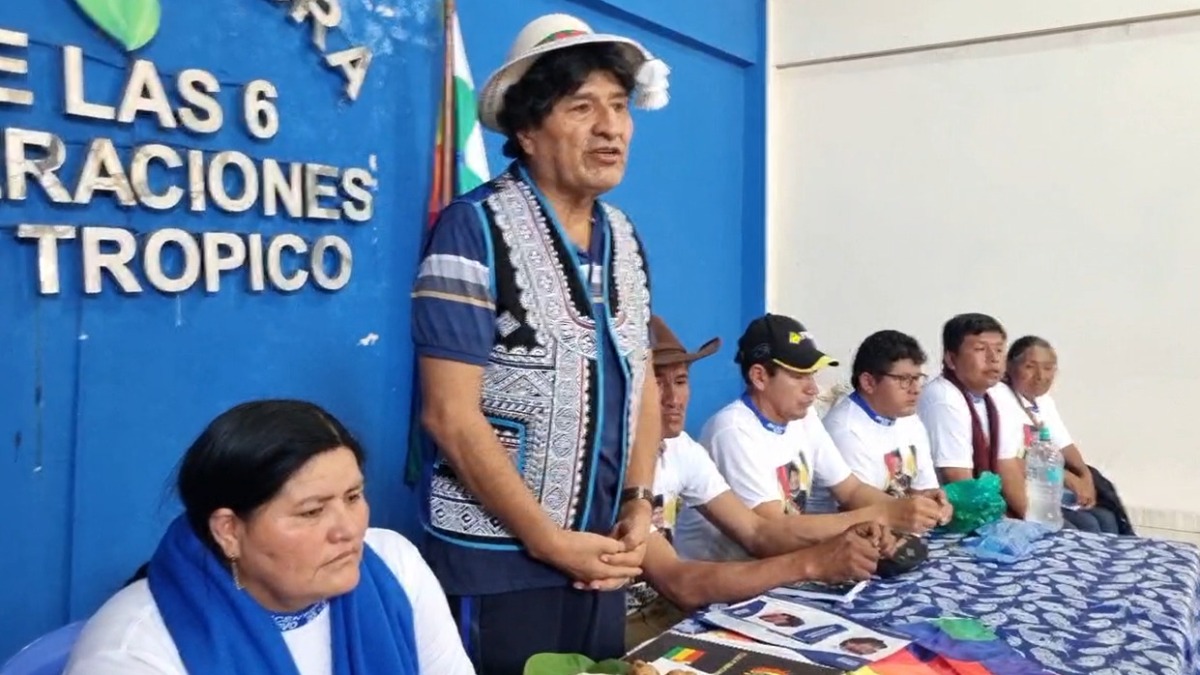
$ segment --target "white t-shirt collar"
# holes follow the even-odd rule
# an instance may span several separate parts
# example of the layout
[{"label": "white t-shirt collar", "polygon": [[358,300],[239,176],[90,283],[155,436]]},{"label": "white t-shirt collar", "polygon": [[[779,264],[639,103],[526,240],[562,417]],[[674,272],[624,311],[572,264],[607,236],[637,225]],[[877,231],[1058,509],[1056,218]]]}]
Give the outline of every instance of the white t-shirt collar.
[{"label": "white t-shirt collar", "polygon": [[854,391],[849,396],[850,400],[860,407],[867,415],[871,419],[876,423],[882,426],[892,426],[897,422],[895,418],[885,416],[875,411],[865,399],[860,395],[858,391]]},{"label": "white t-shirt collar", "polygon": [[740,399],[748,409],[752,411],[762,426],[769,431],[777,435],[783,435],[787,429],[787,424],[779,424],[767,418],[757,405],[753,401],[749,393],[744,393]]}]

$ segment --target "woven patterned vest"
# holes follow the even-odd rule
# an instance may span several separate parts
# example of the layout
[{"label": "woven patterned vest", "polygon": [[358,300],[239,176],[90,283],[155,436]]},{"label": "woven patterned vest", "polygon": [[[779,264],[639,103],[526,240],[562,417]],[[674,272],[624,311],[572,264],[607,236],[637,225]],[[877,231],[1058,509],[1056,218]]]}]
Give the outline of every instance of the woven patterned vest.
[{"label": "woven patterned vest", "polygon": [[[592,496],[588,491],[600,452],[600,408],[604,383],[603,352],[598,349],[597,330],[604,331],[620,356],[625,388],[625,410],[605,413],[625,415],[621,452],[623,475],[634,433],[648,354],[649,286],[644,257],[632,224],[620,210],[602,203],[610,237],[606,250],[604,292],[610,316],[596,318],[588,286],[580,273],[571,242],[543,211],[533,189],[513,169],[495,179],[496,189],[481,204],[490,245],[496,304],[496,341],[483,377],[482,410],[527,486],[551,520],[563,528],[582,530]],[[429,486],[428,527],[437,535],[464,545],[491,548],[520,548],[511,533],[460,483],[449,464],[439,457],[434,464]]]}]

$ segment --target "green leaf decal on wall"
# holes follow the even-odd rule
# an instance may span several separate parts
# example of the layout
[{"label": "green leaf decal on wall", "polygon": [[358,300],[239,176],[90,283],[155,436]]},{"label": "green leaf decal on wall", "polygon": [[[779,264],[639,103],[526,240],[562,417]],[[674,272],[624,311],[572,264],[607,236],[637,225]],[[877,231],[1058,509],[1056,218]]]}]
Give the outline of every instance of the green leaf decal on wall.
[{"label": "green leaf decal on wall", "polygon": [[122,45],[127,51],[132,52],[146,45],[155,35],[159,29],[161,14],[159,0],[76,0],[77,4],[90,19],[103,31]]}]

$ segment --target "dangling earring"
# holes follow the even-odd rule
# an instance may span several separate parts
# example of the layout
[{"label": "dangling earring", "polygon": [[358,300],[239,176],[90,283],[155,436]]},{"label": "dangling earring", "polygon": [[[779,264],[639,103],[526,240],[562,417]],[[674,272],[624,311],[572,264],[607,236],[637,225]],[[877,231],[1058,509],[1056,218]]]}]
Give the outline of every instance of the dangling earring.
[{"label": "dangling earring", "polygon": [[229,560],[232,577],[236,588],[241,591],[245,587],[241,583],[237,564],[238,558],[235,556],[231,556]]}]

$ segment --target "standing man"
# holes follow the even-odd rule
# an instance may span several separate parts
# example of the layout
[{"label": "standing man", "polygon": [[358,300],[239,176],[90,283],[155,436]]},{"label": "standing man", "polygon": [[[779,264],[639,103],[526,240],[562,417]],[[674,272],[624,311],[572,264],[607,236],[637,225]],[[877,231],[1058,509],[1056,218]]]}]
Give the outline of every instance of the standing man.
[{"label": "standing man", "polygon": [[534,20],[519,33],[506,64],[491,76],[481,92],[480,117],[484,126],[507,135],[504,152],[515,160],[502,175],[451,203],[440,215],[427,243],[413,291],[413,335],[419,359],[423,425],[437,450],[427,461],[424,524],[430,536],[425,555],[445,589],[476,668],[489,675],[521,674],[528,656],[545,651],[582,653],[598,660],[623,654],[624,586],[640,574],[650,524],[653,474],[659,435],[658,391],[649,366],[650,286],[642,244],[626,214],[598,199],[622,181],[632,133],[631,100],[653,108],[665,102],[665,66],[630,38],[596,34],[581,20],[557,13]]}]

